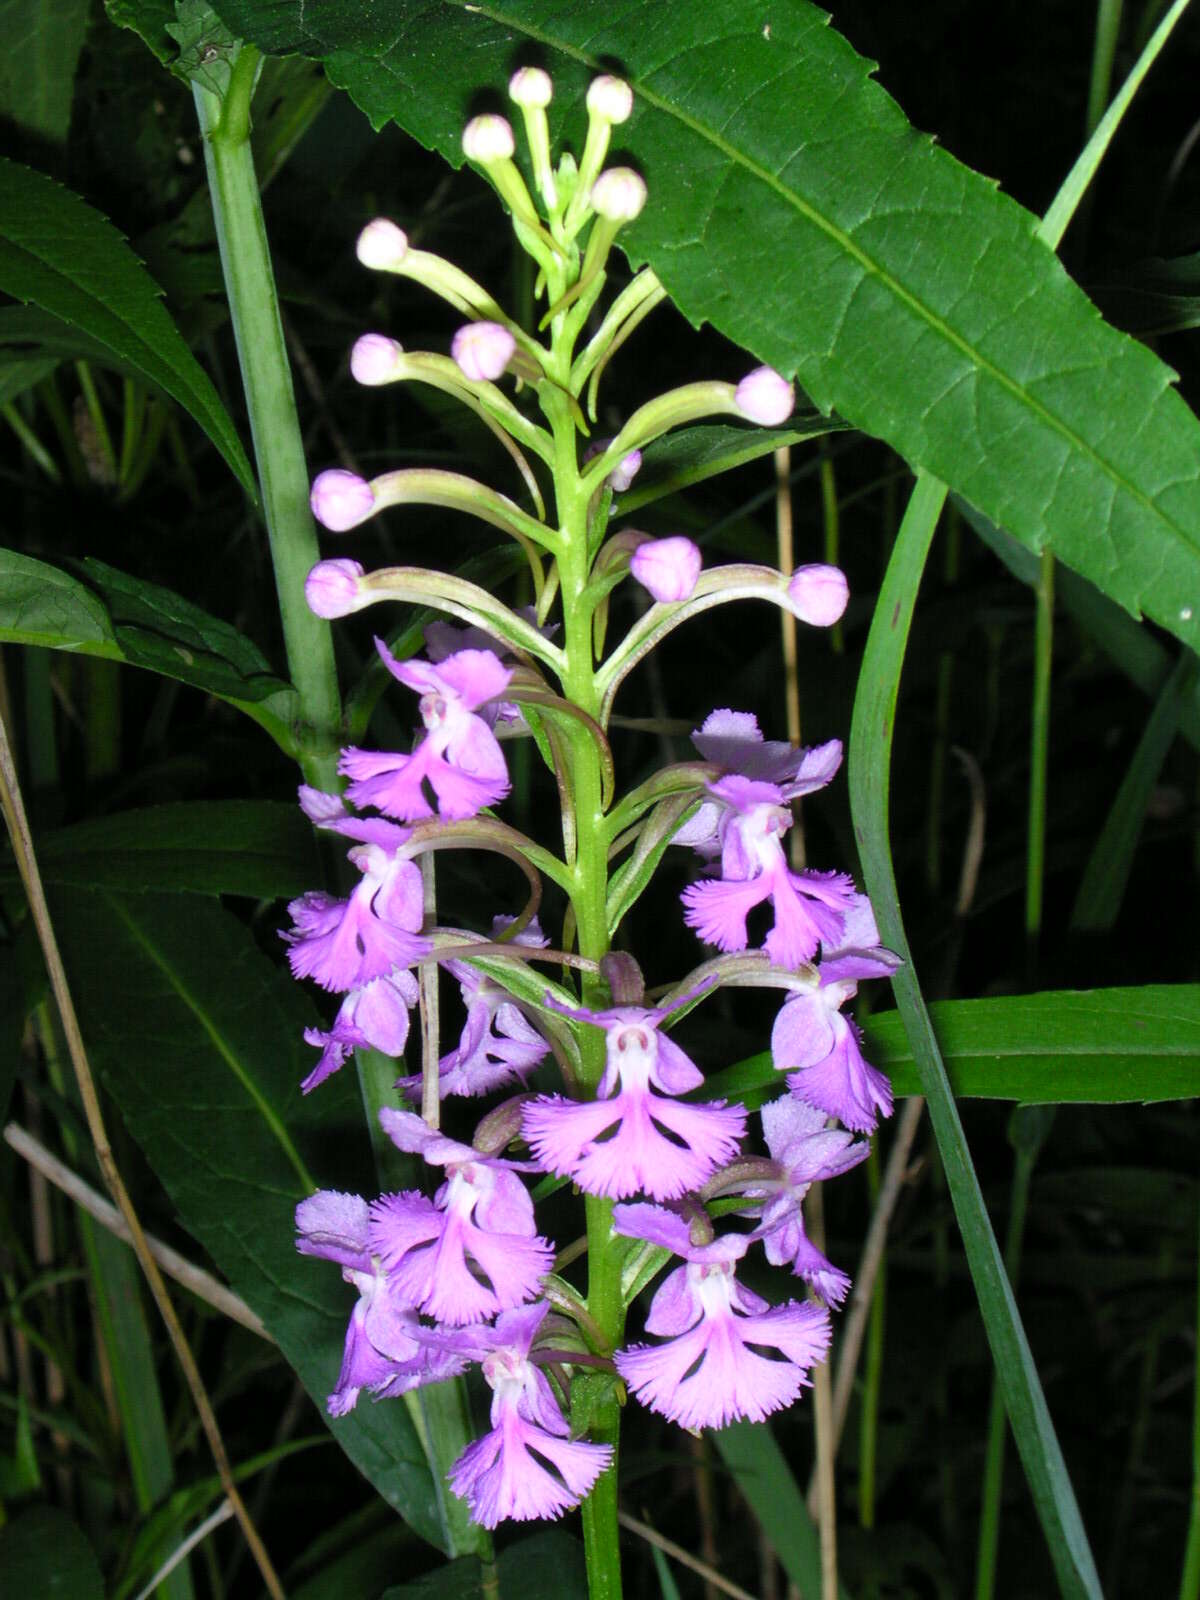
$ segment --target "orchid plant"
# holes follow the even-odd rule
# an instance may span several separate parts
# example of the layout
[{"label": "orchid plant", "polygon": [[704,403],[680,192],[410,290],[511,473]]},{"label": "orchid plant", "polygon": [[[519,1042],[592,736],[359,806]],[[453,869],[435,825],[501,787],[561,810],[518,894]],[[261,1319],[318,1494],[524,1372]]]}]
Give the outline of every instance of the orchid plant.
[{"label": "orchid plant", "polygon": [[[620,505],[646,450],[670,430],[714,414],[779,426],[793,413],[792,385],[761,365],[736,383],[695,382],[646,399],[610,440],[592,441],[601,375],[635,327],[665,296],[645,267],[603,306],[614,239],[650,198],[635,170],[606,164],[612,131],[633,109],[629,85],[608,74],[592,81],[583,155],[550,157],[548,74],[523,67],[508,86],[523,123],[535,189],[525,186],[509,121],[487,114],[467,123],[462,146],[508,207],[516,240],[536,265],[539,329],[528,331],[453,263],[415,248],[392,221],[371,221],[357,243],[365,267],[412,278],[468,316],[445,355],[411,351],[376,331],[354,344],[350,370],[361,384],[429,382],[483,416],[517,466],[529,508],[456,472],[399,467],[368,481],[341,468],[318,474],[310,498],[318,522],[342,536],[388,506],[453,505],[508,535],[519,548],[535,605],[523,614],[481,587],[422,567],[364,568],[344,555],[317,562],[306,579],[308,605],[323,619],[419,598],[464,626],[430,625],[425,656],[398,661],[382,637],[374,642],[389,674],[416,696],[421,729],[409,751],[342,750],[343,793],[301,788],[301,805],[312,822],[346,839],[358,882],[343,899],[315,890],[294,901],[286,938],[293,973],[344,996],[332,1029],[305,1035],[322,1055],[302,1087],[313,1090],[361,1046],[398,1056],[422,989],[415,974],[442,963],[459,980],[467,1018],[456,1048],[439,1057],[426,1022],[423,1075],[402,1077],[376,1117],[392,1144],[435,1170],[433,1198],[420,1186],[376,1198],[321,1190],[296,1208],[298,1250],[334,1262],[358,1292],[328,1410],[340,1417],[367,1393],[381,1401],[478,1365],[492,1391],[492,1431],[464,1447],[448,1480],[479,1526],[556,1517],[581,1502],[592,1593],[619,1593],[615,1482],[621,1406],[627,1394],[689,1430],[760,1420],[799,1397],[830,1348],[830,1309],[844,1301],[850,1281],[807,1236],[802,1209],[806,1191],[866,1158],[865,1134],[893,1107],[888,1081],[863,1059],[855,1026],[840,1014],[860,980],[894,971],[865,899],[846,874],[790,865],[785,846],[796,802],[832,781],[843,758],[839,740],[808,750],[765,738],[754,715],[724,706],[708,712],[692,737],[698,760],[666,767],[623,794],[608,736],[618,690],[664,636],[702,611],[753,595],[818,628],[836,624],[848,599],[844,575],[826,564],[785,572],[747,564],[704,568],[699,547],[684,535],[653,538],[625,524]],[[705,1076],[667,1030],[724,984],[784,990],[771,1044],[783,1094],[759,1113],[769,1155],[753,1155],[746,1107],[702,1097]],[[650,1002],[636,954],[621,947],[625,918],[673,844],[693,851],[700,874],[682,892],[682,919],[716,952]],[[534,889],[520,915],[481,906],[482,930],[442,926],[432,893],[435,851],[497,849],[521,862]],[[524,836],[498,816],[511,787],[500,735],[534,742],[561,800],[562,838],[552,847]],[[539,1228],[526,1174],[570,1182],[583,1199],[587,1285],[575,1285]],[[759,1242],[801,1293],[771,1305],[736,1279],[736,1265]],[[441,1131],[453,1098],[503,1095],[460,1140]],[[627,579],[648,596],[619,640],[609,639],[609,604]],[[561,891],[561,937],[552,945],[536,915],[544,879]],[[585,1426],[572,1426],[572,1373],[609,1374],[591,1388]],[[626,1326],[636,1297],[675,1259],[645,1314],[646,1342]],[[748,915],[769,906],[769,931],[752,942]],[[530,1077],[554,1070],[559,1088],[539,1093]],[[712,1202],[735,1195],[736,1215],[709,1212]]]}]

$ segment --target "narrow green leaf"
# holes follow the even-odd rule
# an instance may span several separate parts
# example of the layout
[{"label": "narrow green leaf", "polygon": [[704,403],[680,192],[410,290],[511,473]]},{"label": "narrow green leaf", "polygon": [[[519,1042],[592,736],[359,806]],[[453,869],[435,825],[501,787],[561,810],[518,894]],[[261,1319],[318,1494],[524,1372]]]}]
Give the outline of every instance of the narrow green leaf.
[{"label": "narrow green leaf", "polygon": [[1034,1362],[989,1219],[938,1044],[907,945],[891,859],[888,830],[891,746],[900,676],[920,578],[947,491],[939,482],[921,475],[902,522],[879,596],[865,654],[853,716],[848,765],[854,826],[868,892],[884,942],[905,959],[891,980],[920,1076],[1008,1416],[1063,1596],[1068,1600],[1102,1600],[1098,1575]]},{"label": "narrow green leaf", "polygon": [[[799,1588],[801,1595],[815,1597],[823,1593],[819,1537],[801,1490],[771,1430],[767,1423],[752,1424],[742,1421],[713,1432],[712,1440],[750,1507],[790,1580]],[[839,1586],[840,1600],[846,1600],[845,1591]]]},{"label": "narrow green leaf", "polygon": [[35,1597],[39,1600],[104,1600],[104,1588],[100,1569],[86,1536],[67,1515],[50,1507],[38,1507],[25,1512],[0,1529],[0,1590],[7,1595]]},{"label": "narrow green leaf", "polygon": [[[1200,985],[1165,985],[1088,991],[1047,991],[1032,995],[935,1002],[928,1008],[954,1097],[1010,1100],[1027,1104],[1096,1103],[1144,1103],[1200,1096]],[[900,1096],[924,1092],[899,1010],[874,1013],[865,1024],[865,1054],[890,1077],[894,1092]],[[770,1054],[765,1052],[706,1078],[703,1096],[721,1095],[754,1104],[782,1089],[783,1076],[774,1070]]]},{"label": "narrow green leaf", "polygon": [[1200,425],[1171,385],[1171,372],[1142,345],[1106,326],[1037,233],[1039,221],[912,126],[817,6],[789,0],[767,18],[757,0],[716,0],[702,11],[583,0],[517,0],[483,5],[461,0],[380,0],[367,12],[334,0],[219,0],[218,9],[235,33],[272,52],[314,54],[379,127],[392,119],[458,166],[462,118],[488,60],[498,88],[522,42],[535,46],[555,80],[555,116],[577,128],[588,73],[619,63],[635,90],[635,112],[621,134],[647,178],[652,203],[621,237],[633,262],[649,264],[690,321],[705,321],[802,383],[816,406],[884,439],[916,466],[937,474],[1033,550],[1045,546],[1135,614],[1143,611],[1195,648],[1200,630]]},{"label": "narrow green leaf", "polygon": [[77,327],[99,343],[122,369],[135,371],[143,380],[178,403],[200,424],[251,498],[257,495],[254,476],[233,425],[212,384],[187,347],[161,301],[159,289],[115,227],[78,196],[39,173],[8,160],[0,161],[0,289],[24,303],[32,304]]},{"label": "narrow green leaf", "polygon": [[623,516],[640,507],[774,452],[847,427],[842,421],[817,415],[797,418],[794,426],[782,429],[739,428],[734,426],[705,426],[678,430],[648,446],[634,486],[617,500],[616,514]]},{"label": "narrow green leaf", "polygon": [[297,896],[321,881],[321,868],[310,825],[296,805],[265,801],[201,801],[142,808],[93,819],[44,835],[37,840],[39,865],[46,883],[110,888],[126,893],[169,891],[205,894],[232,894],[271,899]]},{"label": "narrow green leaf", "polygon": [[88,0],[0,0],[0,33],[5,45],[0,57],[0,116],[26,131],[56,143],[65,141],[69,126],[76,68],[83,44],[89,12]]},{"label": "narrow green leaf", "polygon": [[[187,1228],[200,1240],[230,1284],[257,1311],[324,1414],[324,1399],[336,1382],[354,1293],[328,1263],[298,1257],[294,1243],[293,1206],[316,1188],[314,1170],[332,1187],[359,1189],[372,1169],[352,1073],[346,1072],[306,1099],[298,1090],[313,1055],[302,1032],[319,1021],[302,990],[259,952],[249,931],[221,906],[206,899],[144,895],[133,897],[74,889],[56,909],[56,924],[90,1056]],[[328,1425],[342,1447],[383,1496],[423,1538],[441,1542],[434,1486],[418,1439],[402,1403],[365,1404]]]},{"label": "narrow green leaf", "polygon": [[410,1582],[388,1588],[379,1600],[550,1600],[587,1600],[588,1591],[581,1544],[560,1529],[547,1529],[510,1547],[499,1556],[495,1571],[496,1586],[484,1583],[484,1570],[476,1557],[464,1557]]},{"label": "narrow green leaf", "polygon": [[1111,809],[1087,863],[1071,916],[1070,927],[1080,931],[1102,931],[1111,928],[1117,917],[1133,865],[1133,861],[1152,794],[1178,730],[1182,707],[1192,699],[1196,686],[1195,657],[1185,652],[1161,693],[1126,770]]},{"label": "narrow green leaf", "polygon": [[15,355],[11,356],[0,352],[0,404],[7,404],[34,386],[53,371],[58,363],[54,358],[35,356],[25,357]]}]

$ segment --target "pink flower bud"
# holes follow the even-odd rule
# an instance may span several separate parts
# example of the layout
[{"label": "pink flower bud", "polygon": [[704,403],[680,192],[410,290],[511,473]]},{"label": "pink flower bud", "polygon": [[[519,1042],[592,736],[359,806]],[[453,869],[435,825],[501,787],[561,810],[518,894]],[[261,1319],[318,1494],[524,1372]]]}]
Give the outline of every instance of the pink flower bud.
[{"label": "pink flower bud", "polygon": [[395,375],[397,359],[403,352],[402,347],[398,342],[384,335],[372,333],[364,335],[357,340],[351,352],[350,363],[351,372],[356,381],[366,386],[378,386],[391,381]]},{"label": "pink flower bud", "polygon": [[788,598],[792,609],[802,621],[817,627],[828,627],[836,623],[844,613],[849,597],[848,584],[844,573],[836,567],[823,564],[811,564],[796,569],[788,583]]},{"label": "pink flower bud", "polygon": [[465,325],[458,330],[452,340],[451,353],[454,360],[466,377],[474,381],[493,381],[502,375],[515,351],[515,339],[506,327],[495,322],[481,321]]},{"label": "pink flower bud", "polygon": [[514,73],[509,84],[510,98],[518,105],[529,108],[544,108],[550,103],[552,96],[552,81],[545,71],[536,67],[525,67]]},{"label": "pink flower bud", "polygon": [[669,603],[686,600],[694,591],[702,565],[701,552],[691,540],[681,535],[642,543],[631,558],[631,572],[658,602]]},{"label": "pink flower bud", "polygon": [[735,394],[736,403],[743,416],[749,420],[765,426],[776,426],[787,420],[794,407],[794,393],[791,385],[776,370],[762,365],[745,376],[737,386]]},{"label": "pink flower bud", "polygon": [[365,574],[362,565],[357,561],[341,558],[318,562],[310,571],[305,581],[305,595],[310,610],[317,616],[328,619],[344,616],[354,610],[358,597],[358,580]]},{"label": "pink flower bud", "polygon": [[623,123],[632,112],[632,92],[628,84],[614,76],[605,74],[593,80],[587,94],[587,106],[590,113],[613,124]]},{"label": "pink flower bud", "polygon": [[505,118],[491,113],[472,118],[464,130],[462,138],[463,151],[467,158],[482,164],[513,157],[515,147],[511,126]]},{"label": "pink flower bud", "polygon": [[358,475],[341,469],[330,469],[319,474],[313,484],[310,496],[310,504],[314,517],[330,531],[342,532],[355,527],[374,512],[374,495],[369,483]]},{"label": "pink flower bud", "polygon": [[643,209],[647,196],[646,184],[639,174],[629,168],[617,167],[603,172],[597,179],[591,191],[591,203],[596,212],[607,220],[620,223],[634,220]]},{"label": "pink flower bud", "polygon": [[629,489],[642,464],[642,452],[636,449],[626,454],[609,475],[608,482],[614,492],[620,494]]},{"label": "pink flower bud", "polygon": [[376,270],[390,270],[398,266],[403,260],[408,250],[408,240],[403,230],[386,218],[378,218],[367,224],[360,234],[356,246],[357,257],[364,266]]}]

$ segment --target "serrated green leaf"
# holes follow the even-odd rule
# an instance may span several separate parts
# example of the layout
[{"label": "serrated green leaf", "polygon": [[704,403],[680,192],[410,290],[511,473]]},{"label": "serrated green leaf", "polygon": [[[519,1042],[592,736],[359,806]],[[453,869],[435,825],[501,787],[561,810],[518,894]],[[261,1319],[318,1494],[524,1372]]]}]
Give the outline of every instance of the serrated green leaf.
[{"label": "serrated green leaf", "polygon": [[116,26],[134,31],[163,65],[169,64],[177,53],[177,49],[167,30],[169,24],[174,23],[176,15],[174,0],[105,0],[105,13]]},{"label": "serrated green leaf", "polygon": [[[218,9],[235,33],[272,52],[314,54],[379,127],[391,119],[459,165],[461,124],[475,91],[500,84],[524,43],[535,44],[555,80],[554,113],[577,133],[587,74],[618,61],[635,89],[635,109],[621,136],[647,178],[652,203],[621,237],[634,263],[649,262],[682,312],[694,323],[705,321],[802,383],[816,405],[891,443],[911,463],[939,476],[1031,548],[1046,546],[1130,611],[1151,616],[1194,648],[1200,638],[1200,425],[1173,388],[1170,371],[1139,343],[1106,326],[1036,231],[1037,219],[910,126],[824,12],[803,0],[785,0],[766,17],[756,0],[716,0],[702,12],[596,0],[511,0],[505,5],[381,0],[368,11],[333,0],[219,0]],[[484,61],[492,65],[492,85],[480,81]]]},{"label": "serrated green leaf", "polygon": [[[955,1097],[1011,1100],[1026,1104],[1145,1103],[1200,1096],[1200,985],[1161,985],[1088,991],[1046,991],[1034,995],[934,1002],[929,1008]],[[923,1092],[898,1011],[872,1014],[865,1025],[864,1053],[869,1061],[887,1073],[897,1095]],[[770,1054],[766,1052],[706,1078],[704,1098],[718,1094],[756,1104],[783,1086],[783,1076],[774,1070]]]},{"label": "serrated green leaf", "polygon": [[76,68],[83,44],[89,10],[88,0],[0,0],[0,33],[5,45],[0,57],[0,116],[24,130],[60,144],[65,140],[69,126]]},{"label": "serrated green leaf", "polygon": [[126,893],[170,891],[213,895],[230,894],[269,899],[294,897],[321,881],[321,868],[311,828],[297,805],[266,801],[198,801],[136,809],[82,822],[39,837],[36,850],[43,879],[48,883],[91,888],[110,888]]},{"label": "serrated green leaf", "polygon": [[0,1529],[0,1587],[6,1595],[36,1596],[43,1600],[103,1600],[104,1588],[99,1566],[86,1536],[67,1515],[50,1507],[38,1507],[25,1512]]},{"label": "serrated green leaf", "polygon": [[[90,1057],[189,1231],[200,1240],[230,1284],[260,1316],[320,1408],[336,1381],[353,1294],[329,1264],[296,1256],[293,1206],[317,1187],[312,1171],[331,1187],[360,1188],[373,1171],[353,1075],[347,1072],[307,1099],[297,1087],[312,1063],[301,1033],[319,1021],[305,994],[261,954],[248,930],[216,902],[149,895],[133,897],[74,889],[55,907],[55,922]],[[421,1447],[403,1404],[364,1405],[328,1425],[343,1449],[410,1526],[433,1544],[442,1542],[434,1486]]]},{"label": "serrated green leaf", "polygon": [[5,159],[0,162],[0,289],[26,304],[31,304],[80,329],[112,356],[113,361],[180,404],[201,425],[252,500],[257,494],[254,476],[235,429],[212,384],[187,347],[161,301],[159,289],[122,236],[107,219],[72,192],[33,170]]}]

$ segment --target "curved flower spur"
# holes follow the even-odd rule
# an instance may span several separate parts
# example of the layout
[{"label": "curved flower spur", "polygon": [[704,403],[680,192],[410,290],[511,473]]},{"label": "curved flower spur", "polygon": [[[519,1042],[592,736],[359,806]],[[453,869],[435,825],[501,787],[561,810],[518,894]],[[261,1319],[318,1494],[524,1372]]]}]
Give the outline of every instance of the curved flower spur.
[{"label": "curved flower spur", "polygon": [[[367,539],[373,517],[435,506],[470,515],[514,541],[535,599],[528,613],[462,576],[410,565],[371,570],[344,554],[318,563],[307,579],[308,604],[322,617],[342,617],[384,601],[439,610],[424,657],[375,641],[387,673],[418,698],[410,749],[342,751],[346,796],[302,794],[316,825],[347,838],[360,881],[346,899],[315,891],[293,903],[292,970],[345,997],[333,1023],[306,1035],[323,1052],[303,1087],[314,1088],[364,1045],[399,1058],[419,999],[424,1062],[371,1103],[385,1136],[420,1163],[427,1181],[374,1199],[321,1191],[297,1208],[298,1250],[336,1262],[359,1293],[330,1410],[346,1412],[364,1391],[382,1398],[478,1364],[491,1393],[491,1431],[459,1451],[448,1482],[480,1525],[560,1515],[581,1501],[589,1564],[617,1593],[615,1499],[611,1486],[624,1393],[691,1429],[762,1417],[797,1398],[830,1345],[830,1315],[850,1280],[807,1239],[801,1206],[811,1184],[850,1170],[867,1149],[826,1115],[864,1132],[891,1103],[886,1081],[862,1060],[852,1023],[840,1014],[859,980],[891,971],[865,901],[842,872],[792,869],[782,849],[793,801],[830,783],[842,759],[838,740],[808,751],[765,739],[753,717],[728,707],[711,711],[693,737],[700,760],[672,765],[618,799],[608,725],[614,696],[650,649],[699,612],[738,598],[763,598],[815,627],[830,627],[846,607],[846,580],[835,567],[707,566],[688,535],[610,525],[647,449],[670,430],[713,416],[770,428],[787,422],[794,394],[785,376],[759,365],[738,383],[694,382],[645,401],[602,443],[587,438],[607,363],[665,294],[652,272],[639,270],[601,313],[613,246],[650,198],[638,173],[606,164],[612,129],[632,115],[630,87],[608,75],[591,84],[583,155],[552,160],[546,112],[554,87],[541,69],[523,68],[509,86],[528,143],[530,188],[504,117],[475,118],[462,148],[497,192],[536,271],[537,329],[524,329],[485,288],[381,218],[357,242],[363,265],[420,282],[465,319],[445,352],[407,352],[390,335],[369,331],[355,343],[351,372],[365,386],[423,381],[468,406],[501,440],[518,470],[525,504],[455,471],[398,468],[369,480],[335,468],[314,480],[312,510],[330,533]],[[774,984],[787,992],[771,1041],[787,1088],[762,1114],[767,1156],[746,1149],[746,1108],[703,1096],[704,1073],[667,1030],[719,984]],[[610,947],[672,841],[695,851],[703,876],[683,892],[684,921],[724,953],[651,1004],[636,961]],[[446,848],[497,848],[519,862],[534,890],[520,917],[480,904],[473,930],[438,925],[433,853]],[[530,739],[554,780],[564,827],[555,846],[529,838],[491,814],[511,793],[504,740]],[[560,1254],[539,1228],[529,1176],[540,1170],[581,1192],[584,1238]],[[736,1266],[758,1245],[811,1296],[771,1306],[736,1280]],[[439,1054],[433,1002],[438,963],[457,981],[466,1017],[455,1048]],[[645,1331],[661,1343],[628,1343],[625,1318],[647,1270],[680,1258],[652,1299]],[[627,580],[643,591],[637,617],[605,653],[611,598]],[[554,945],[535,918],[543,877],[556,884],[566,911]],[[574,1371],[588,1368],[598,1386],[573,1437],[565,1399]],[[750,953],[747,912],[769,901],[775,918],[761,951]],[[442,1114],[458,1129],[472,1098],[500,1093],[471,1132],[443,1133]],[[586,1247],[586,1290],[565,1276]]]}]

